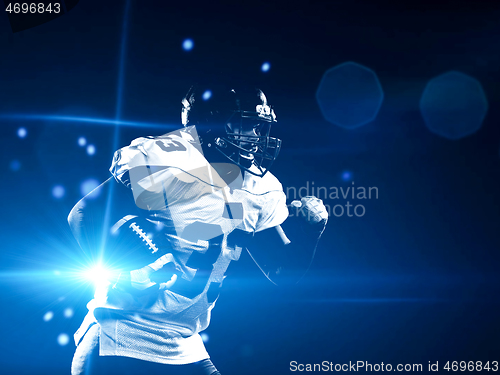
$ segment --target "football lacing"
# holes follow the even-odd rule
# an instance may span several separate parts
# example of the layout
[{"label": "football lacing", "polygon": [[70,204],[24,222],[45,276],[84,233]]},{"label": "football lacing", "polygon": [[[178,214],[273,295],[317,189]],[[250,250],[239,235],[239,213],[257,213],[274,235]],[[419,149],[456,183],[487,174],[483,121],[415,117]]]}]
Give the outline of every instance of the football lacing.
[{"label": "football lacing", "polygon": [[134,232],[138,234],[141,239],[146,242],[153,254],[158,251],[158,249],[154,242],[150,239],[142,229],[134,222],[129,226]]}]

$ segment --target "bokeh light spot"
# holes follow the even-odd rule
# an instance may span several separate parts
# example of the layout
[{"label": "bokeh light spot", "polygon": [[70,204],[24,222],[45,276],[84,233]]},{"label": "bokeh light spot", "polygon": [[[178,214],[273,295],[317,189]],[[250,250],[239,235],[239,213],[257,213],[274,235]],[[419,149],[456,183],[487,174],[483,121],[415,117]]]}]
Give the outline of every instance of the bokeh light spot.
[{"label": "bokeh light spot", "polygon": [[428,128],[433,132],[445,138],[452,139],[459,139],[476,132],[480,129],[488,109],[488,102],[481,84],[479,81],[463,73],[456,71],[451,71],[430,80],[423,93],[420,102],[420,109],[425,122]]},{"label": "bokeh light spot", "polygon": [[104,286],[109,285],[110,281],[109,281],[112,277],[112,272],[107,269],[101,265],[97,265],[85,271],[84,271],[83,275],[84,279],[93,283],[95,287]]},{"label": "bokeh light spot", "polygon": [[65,318],[69,318],[73,317],[74,313],[73,309],[69,307],[64,310],[63,314]]},{"label": "bokeh light spot", "polygon": [[55,185],[52,189],[52,193],[53,197],[57,199],[61,199],[65,194],[65,188],[61,185]]},{"label": "bokeh light spot", "polygon": [[355,128],[367,124],[375,119],[383,102],[384,94],[377,76],[374,71],[368,68],[354,62],[347,62],[332,68],[325,72],[318,87],[316,94],[316,99],[323,116],[328,121],[339,126],[346,128]]},{"label": "bokeh light spot", "polygon": [[211,98],[212,94],[213,93],[209,90],[206,90],[202,95],[202,99],[206,101],[207,100]]},{"label": "bokeh light spot", "polygon": [[[95,179],[93,178],[89,178],[81,183],[80,187],[80,191],[83,197],[84,196],[85,196],[95,189],[99,186],[99,182]],[[94,196],[97,197],[97,196],[98,195]]]},{"label": "bokeh light spot", "polygon": [[261,67],[261,71],[263,72],[267,72],[269,71],[271,66],[269,62],[264,62]]},{"label": "bokeh light spot", "polygon": [[62,333],[58,335],[57,341],[60,346],[64,346],[68,344],[69,342],[69,337],[66,333]]},{"label": "bokeh light spot", "polygon": [[17,134],[19,138],[25,138],[27,135],[27,131],[24,127],[20,127],[17,131]]},{"label": "bokeh light spot", "polygon": [[201,333],[200,334],[200,335],[204,343],[207,343],[209,340],[209,335],[207,333],[203,332]]},{"label": "bokeh light spot", "polygon": [[352,179],[352,173],[349,171],[344,171],[342,174],[342,180],[347,181],[348,181]]},{"label": "bokeh light spot", "polygon": [[86,138],[84,137],[79,137],[78,140],[78,145],[81,147],[85,146],[87,142]]},{"label": "bokeh light spot", "polygon": [[48,311],[44,314],[43,319],[46,322],[50,321],[53,317],[54,315],[52,311]]},{"label": "bokeh light spot", "polygon": [[19,160],[12,160],[9,166],[12,171],[16,171],[20,170],[21,166],[21,164]]},{"label": "bokeh light spot", "polygon": [[92,156],[93,155],[95,154],[96,150],[95,146],[91,144],[89,145],[88,145],[86,150],[88,155]]},{"label": "bokeh light spot", "polygon": [[194,43],[192,39],[185,39],[183,42],[182,47],[185,51],[189,51],[193,49],[194,45]]}]

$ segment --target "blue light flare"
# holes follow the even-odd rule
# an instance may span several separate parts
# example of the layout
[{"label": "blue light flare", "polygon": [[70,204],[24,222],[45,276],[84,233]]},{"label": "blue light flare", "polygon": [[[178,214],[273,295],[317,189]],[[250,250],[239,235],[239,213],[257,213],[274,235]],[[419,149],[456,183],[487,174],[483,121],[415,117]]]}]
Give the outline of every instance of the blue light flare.
[{"label": "blue light flare", "polygon": [[46,322],[50,321],[53,317],[54,315],[52,311],[48,311],[44,314],[43,319]]},{"label": "blue light flare", "polygon": [[21,164],[19,160],[12,160],[9,165],[9,166],[12,171],[17,171],[21,168]]},{"label": "blue light flare", "polygon": [[64,346],[68,344],[69,342],[69,337],[66,333],[62,333],[58,335],[57,341],[60,346]]},{"label": "blue light flare", "polygon": [[267,72],[269,71],[271,66],[269,62],[264,62],[261,67],[261,71],[263,72]]},{"label": "blue light flare", "polygon": [[85,137],[79,137],[78,140],[78,145],[81,147],[85,146],[87,141]]},{"label": "blue light flare", "polygon": [[482,86],[478,80],[466,74],[456,71],[450,71],[434,78],[428,83],[422,95],[420,102],[420,110],[427,127],[434,133],[448,139],[454,140],[462,138],[477,132],[481,127],[487,113],[489,104]]},{"label": "blue light flare", "polygon": [[97,265],[83,272],[83,276],[85,280],[93,283],[96,288],[101,286],[105,286],[109,285],[111,280],[115,277],[112,271],[109,270],[105,267],[98,263]]},{"label": "blue light flare", "polygon": [[95,154],[96,150],[95,146],[91,144],[87,146],[86,151],[89,156],[91,156]]},{"label": "blue light flare", "polygon": [[25,138],[27,135],[27,130],[23,127],[22,127],[18,129],[17,134],[19,138]]},{"label": "blue light flare", "polygon": [[69,307],[65,309],[63,313],[64,317],[69,319],[69,318],[73,317],[74,313],[73,309]]},{"label": "blue light flare", "polygon": [[378,304],[393,303],[432,303],[447,302],[447,299],[431,298],[335,298],[323,299],[310,299],[300,300],[300,303],[317,303],[321,304],[340,303]]},{"label": "blue light flare", "polygon": [[379,80],[376,73],[371,69],[357,63],[349,61],[336,66],[326,71],[323,75],[316,92],[316,99],[321,112],[325,120],[341,127],[351,129],[364,125],[375,120],[378,114],[384,98],[384,94]]},{"label": "blue light flare", "polygon": [[189,51],[193,49],[194,45],[194,43],[192,39],[185,39],[182,44],[182,48],[186,51]]},{"label": "blue light flare", "polygon": [[212,95],[212,92],[210,90],[206,90],[202,95],[202,99],[205,100],[205,101],[210,99]]},{"label": "blue light flare", "polygon": [[[124,89],[125,69],[125,61],[128,32],[128,24],[131,1],[127,0],[125,7],[122,28],[122,36],[120,50],[120,55],[118,75],[117,97],[115,113],[115,120],[119,121],[122,115],[123,93]],[[101,249],[104,249],[104,244],[108,234],[106,229],[103,229],[109,227],[109,218],[112,207],[111,199],[108,198],[114,195],[113,194],[114,186],[111,184],[108,195],[104,217],[104,221],[101,243]],[[117,149],[120,136],[120,124],[115,124],[114,131],[112,149],[115,150]]]},{"label": "blue light flare", "polygon": [[342,174],[342,180],[346,181],[350,181],[352,178],[352,173],[349,171],[344,171]]},{"label": "blue light flare", "polygon": [[[130,9],[131,2],[132,1],[128,0],[125,5],[122,28],[122,36],[120,48],[120,53],[118,75],[117,98],[116,104],[115,115],[116,120],[119,120],[121,117],[122,106],[123,100],[124,82],[125,64],[125,60],[127,43],[128,31],[128,25]],[[114,129],[118,129],[118,125],[117,127]],[[114,135],[117,136],[117,134]]]},{"label": "blue light flare", "polygon": [[[97,180],[93,178],[89,178],[81,183],[80,187],[80,191],[82,195],[82,196],[86,196],[89,193],[95,189],[100,185],[98,181]],[[97,197],[97,196],[98,195],[94,196]]]},{"label": "blue light flare", "polygon": [[60,199],[64,197],[65,193],[65,188],[61,185],[55,185],[52,189],[52,196],[57,199]]},{"label": "blue light flare", "polygon": [[203,332],[201,333],[200,334],[200,335],[204,343],[207,343],[209,340],[209,335],[207,333]]},{"label": "blue light flare", "polygon": [[50,115],[38,114],[29,115],[27,114],[0,114],[0,118],[4,119],[30,121],[50,121],[73,122],[81,122],[90,124],[111,125],[116,125],[132,127],[155,128],[166,130],[171,129],[173,130],[178,129],[182,126],[179,124],[170,124],[150,123],[144,122],[126,121],[98,118],[93,118],[73,116]]}]

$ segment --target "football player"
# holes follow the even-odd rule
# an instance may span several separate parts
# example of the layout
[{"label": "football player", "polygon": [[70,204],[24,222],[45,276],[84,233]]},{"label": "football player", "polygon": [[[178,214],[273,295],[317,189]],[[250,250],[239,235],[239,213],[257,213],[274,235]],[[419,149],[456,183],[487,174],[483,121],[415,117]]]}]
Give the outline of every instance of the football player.
[{"label": "football player", "polygon": [[94,258],[104,259],[122,271],[114,281],[96,289],[95,297],[88,305],[89,312],[75,336],[77,346],[72,365],[72,375],[107,373],[126,374],[139,367],[141,373],[188,374],[213,375],[219,374],[210,359],[199,333],[206,329],[228,267],[247,252],[271,281],[277,283],[300,279],[309,266],[328,217],[324,204],[316,197],[305,197],[287,206],[282,184],[268,170],[279,153],[282,141],[270,136],[271,126],[277,122],[276,114],[260,89],[235,88],[214,90],[210,98],[192,87],[182,101],[181,117],[183,129],[158,137],[136,138],[130,145],[115,152],[110,170],[112,177],[76,204],[68,218],[71,229],[84,252]]}]

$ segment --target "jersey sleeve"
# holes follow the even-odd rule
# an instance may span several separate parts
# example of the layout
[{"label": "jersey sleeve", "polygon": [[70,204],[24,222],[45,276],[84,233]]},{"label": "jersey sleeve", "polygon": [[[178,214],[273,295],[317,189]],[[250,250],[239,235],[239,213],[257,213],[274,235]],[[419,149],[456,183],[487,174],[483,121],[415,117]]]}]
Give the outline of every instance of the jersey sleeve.
[{"label": "jersey sleeve", "polygon": [[109,170],[116,180],[125,184],[130,183],[128,173],[132,170],[138,168],[160,168],[177,167],[186,171],[196,169],[204,160],[195,129],[192,127],[187,129],[181,129],[164,135],[159,137],[141,137],[133,140],[130,145],[122,148],[115,152],[111,166]]},{"label": "jersey sleeve", "polygon": [[200,148],[195,131],[182,129],[159,137],[144,137],[135,139],[130,145],[115,152],[110,171],[114,178],[132,190],[135,202],[139,208],[147,210],[163,210],[168,202],[169,206],[176,202],[190,197],[185,187],[191,186],[191,191],[196,180],[206,182],[207,187],[211,184],[217,185],[217,181],[213,181],[210,165],[204,157]]},{"label": "jersey sleeve", "polygon": [[268,187],[269,191],[262,195],[263,201],[256,226],[255,232],[259,232],[276,226],[282,224],[287,218],[289,214],[286,202],[286,197],[281,184],[275,176],[268,172],[263,178],[263,183]]}]

